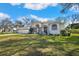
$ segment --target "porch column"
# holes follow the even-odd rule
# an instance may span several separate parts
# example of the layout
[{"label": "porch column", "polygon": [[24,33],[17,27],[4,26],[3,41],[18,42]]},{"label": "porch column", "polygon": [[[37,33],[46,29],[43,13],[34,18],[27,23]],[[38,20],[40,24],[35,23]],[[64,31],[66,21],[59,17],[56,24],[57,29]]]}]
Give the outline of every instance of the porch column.
[{"label": "porch column", "polygon": [[44,33],[43,22],[42,24],[41,22],[41,34],[45,34]]}]

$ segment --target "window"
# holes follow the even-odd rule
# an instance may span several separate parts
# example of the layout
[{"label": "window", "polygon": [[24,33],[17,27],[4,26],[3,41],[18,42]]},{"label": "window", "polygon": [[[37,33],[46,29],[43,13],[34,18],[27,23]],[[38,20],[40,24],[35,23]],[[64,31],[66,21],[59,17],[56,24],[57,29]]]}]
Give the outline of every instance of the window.
[{"label": "window", "polygon": [[57,24],[53,24],[52,26],[52,30],[57,30]]}]

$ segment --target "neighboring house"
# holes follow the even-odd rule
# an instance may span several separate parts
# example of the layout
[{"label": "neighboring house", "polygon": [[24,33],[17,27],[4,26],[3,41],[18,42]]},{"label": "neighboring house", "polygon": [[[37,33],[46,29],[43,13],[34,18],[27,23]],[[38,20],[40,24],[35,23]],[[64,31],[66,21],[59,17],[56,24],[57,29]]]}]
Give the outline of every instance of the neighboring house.
[{"label": "neighboring house", "polygon": [[65,29],[65,24],[63,22],[51,21],[46,21],[40,22],[42,21],[38,21],[36,22],[32,22],[30,27],[29,25],[28,27],[26,26],[19,28],[17,28],[17,32],[20,33],[29,33],[29,29],[32,28],[33,30],[33,32],[31,33],[36,34],[49,34],[47,35],[52,34],[60,34],[60,31],[64,29]]},{"label": "neighboring house", "polygon": [[25,26],[23,27],[14,28],[16,29],[14,31],[17,33],[21,33],[25,34],[29,33],[30,26]]},{"label": "neighboring house", "polygon": [[0,28],[0,32],[5,32],[12,33],[13,31],[13,27],[8,27],[6,28],[2,27],[4,28]]}]

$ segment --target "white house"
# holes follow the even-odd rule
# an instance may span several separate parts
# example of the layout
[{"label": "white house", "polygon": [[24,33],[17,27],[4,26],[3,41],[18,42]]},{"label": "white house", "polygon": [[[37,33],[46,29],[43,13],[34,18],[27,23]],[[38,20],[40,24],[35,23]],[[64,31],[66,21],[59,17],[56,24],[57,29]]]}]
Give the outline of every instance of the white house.
[{"label": "white house", "polygon": [[65,23],[63,22],[51,21],[35,21],[37,22],[32,22],[30,26],[29,27],[27,26],[21,27],[23,28],[18,28],[17,31],[19,33],[29,33],[29,29],[32,28],[33,28],[33,33],[36,34],[49,34],[47,35],[52,34],[60,34],[60,31],[64,29],[65,29]]},{"label": "white house", "polygon": [[60,34],[60,31],[64,29],[65,29],[65,23],[63,22],[51,21],[41,21],[43,22],[40,21],[38,22],[32,22],[31,27],[35,29],[34,30],[33,33],[42,34]]}]

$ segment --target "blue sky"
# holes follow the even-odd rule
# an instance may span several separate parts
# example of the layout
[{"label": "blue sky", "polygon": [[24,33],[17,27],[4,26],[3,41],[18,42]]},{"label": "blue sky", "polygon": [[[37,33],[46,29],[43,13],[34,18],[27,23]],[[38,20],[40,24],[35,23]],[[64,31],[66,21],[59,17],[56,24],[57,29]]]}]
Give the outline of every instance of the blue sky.
[{"label": "blue sky", "polygon": [[[14,3],[16,4],[12,3],[0,3],[0,13],[6,14],[10,16],[13,20],[15,20],[20,17],[25,16],[36,18],[38,17],[38,18],[42,19],[46,18],[44,19],[49,19],[50,18],[51,19],[59,16],[63,16],[64,15],[60,13],[60,10],[63,8],[61,6],[55,3],[56,4],[33,4],[25,3],[27,4]],[[74,13],[72,12],[74,11],[69,11],[71,12],[66,13],[66,15]]]}]

